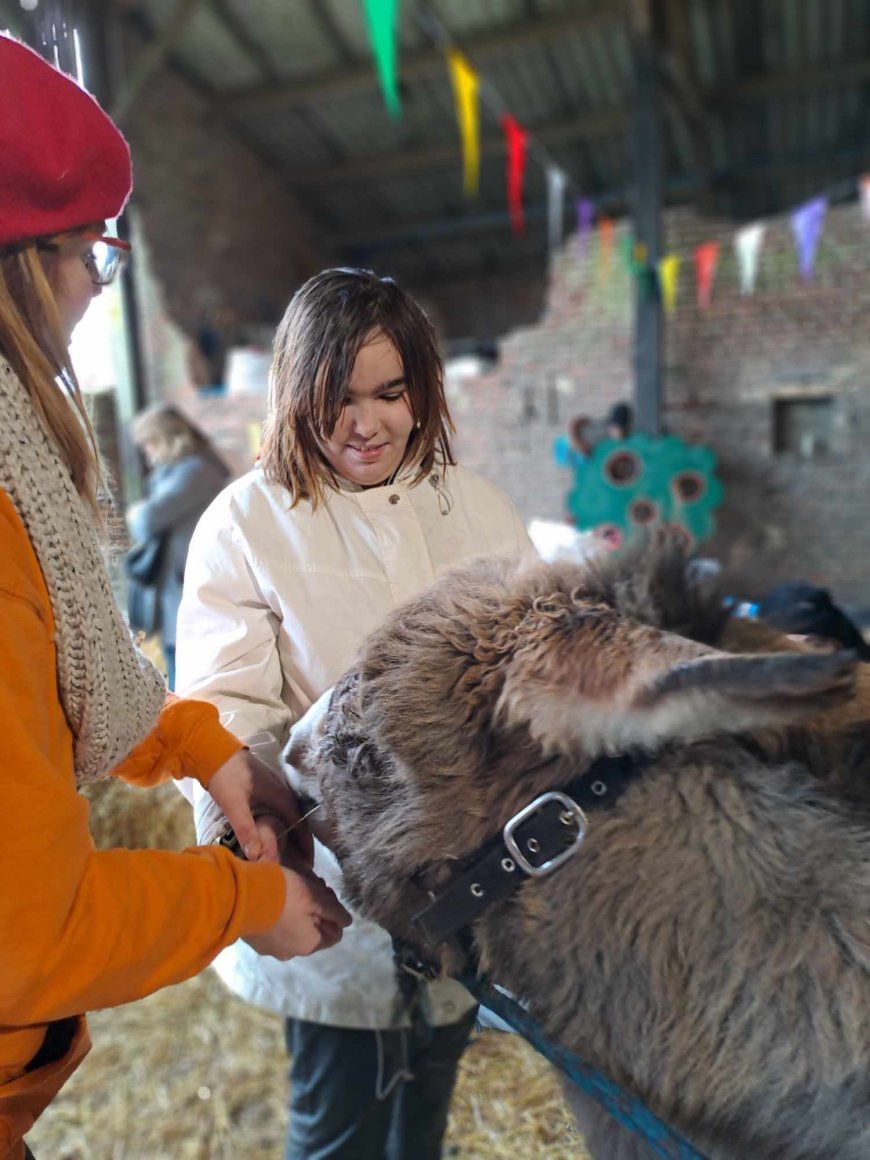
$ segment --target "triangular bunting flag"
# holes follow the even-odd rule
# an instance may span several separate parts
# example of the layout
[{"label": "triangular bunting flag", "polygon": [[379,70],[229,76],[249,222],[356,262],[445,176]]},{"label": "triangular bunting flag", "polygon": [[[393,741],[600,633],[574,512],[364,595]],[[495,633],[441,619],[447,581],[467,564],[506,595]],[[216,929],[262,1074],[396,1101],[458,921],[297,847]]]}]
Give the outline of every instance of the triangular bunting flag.
[{"label": "triangular bunting flag", "polygon": [[807,202],[792,213],[790,220],[795,239],[801,276],[806,282],[811,279],[816,251],[827,207],[827,197],[821,196]]},{"label": "triangular bunting flag", "polygon": [[860,179],[860,196],[863,214],[866,221],[870,224],[870,174],[865,174]]},{"label": "triangular bunting flag", "polygon": [[720,244],[716,240],[699,245],[695,250],[695,257],[698,305],[703,308],[709,307],[712,293],[712,289],[719,258]]},{"label": "triangular bunting flag", "polygon": [[736,233],[734,241],[739,270],[741,295],[752,295],[755,287],[759,253],[766,230],[764,223],[755,223],[741,229]]},{"label": "triangular bunting flag", "polygon": [[615,239],[615,223],[613,219],[608,217],[600,217],[598,223],[599,245],[599,263],[600,271],[605,280],[609,279],[612,262],[612,258]]},{"label": "triangular bunting flag", "polygon": [[480,149],[479,76],[460,52],[451,49],[448,54],[448,61],[462,143],[463,161],[463,187],[466,195],[477,194],[479,186]]},{"label": "triangular bunting flag", "polygon": [[636,242],[632,234],[627,232],[620,239],[620,253],[627,271],[634,276],[638,276],[647,268],[648,254],[647,246],[641,242]]},{"label": "triangular bunting flag", "polygon": [[507,183],[508,203],[512,230],[514,234],[524,233],[523,186],[527,154],[528,134],[509,113],[502,116],[502,125],[507,145]]},{"label": "triangular bunting flag", "polygon": [[368,32],[375,58],[379,77],[387,108],[391,116],[396,117],[401,116],[401,106],[398,88],[397,69],[398,10],[399,0],[364,0],[364,8]]},{"label": "triangular bunting flag", "polygon": [[581,259],[585,259],[588,239],[595,213],[594,203],[590,199],[581,198],[576,201],[577,225],[577,242],[578,254]]},{"label": "triangular bunting flag", "polygon": [[679,281],[680,257],[675,254],[668,254],[660,259],[658,263],[658,273],[663,305],[667,313],[672,313],[675,308]]},{"label": "triangular bunting flag", "polygon": [[567,181],[566,174],[557,165],[548,165],[546,173],[547,177],[548,199],[548,229],[549,245],[551,252],[559,248],[562,242],[564,198]]}]

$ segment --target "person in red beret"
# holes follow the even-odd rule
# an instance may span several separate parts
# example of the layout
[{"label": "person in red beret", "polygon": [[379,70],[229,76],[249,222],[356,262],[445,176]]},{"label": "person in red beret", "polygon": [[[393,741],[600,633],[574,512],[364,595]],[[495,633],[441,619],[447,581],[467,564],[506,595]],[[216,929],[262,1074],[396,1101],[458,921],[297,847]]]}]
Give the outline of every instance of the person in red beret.
[{"label": "person in red beret", "polygon": [[[84,1011],[128,1002],[198,973],[224,948],[242,937],[261,954],[284,960],[336,944],[350,919],[331,891],[310,872],[311,840],[307,833],[297,842],[293,871],[278,864],[275,829],[299,824],[298,804],[289,787],[220,726],[214,706],[168,697],[162,678],[136,649],[114,600],[102,556],[99,455],[68,351],[71,330],[113,275],[127,243],[106,234],[106,221],[120,214],[132,188],[129,150],[117,128],[85,91],[19,42],[0,35],[0,481],[0,794],[5,809],[0,868],[0,1156],[31,1156],[23,1137],[89,1049]],[[226,843],[179,852],[96,850],[89,832],[87,800],[76,790],[107,773],[143,787],[174,777],[192,777],[204,787],[227,819]],[[248,858],[236,858],[227,847],[235,841]]]}]

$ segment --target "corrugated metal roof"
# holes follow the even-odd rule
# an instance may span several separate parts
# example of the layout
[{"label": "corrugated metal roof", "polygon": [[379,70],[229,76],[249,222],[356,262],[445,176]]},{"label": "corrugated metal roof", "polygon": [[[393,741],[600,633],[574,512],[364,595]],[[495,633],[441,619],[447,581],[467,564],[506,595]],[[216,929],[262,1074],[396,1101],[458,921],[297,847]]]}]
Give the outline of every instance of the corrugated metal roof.
[{"label": "corrugated metal roof", "polygon": [[[546,242],[544,165],[555,161],[570,177],[569,197],[588,194],[614,205],[634,183],[631,155],[632,53],[624,6],[609,0],[433,0],[401,4],[400,59],[405,65],[402,118],[390,118],[377,85],[360,2],[345,0],[225,0],[199,5],[173,50],[174,58],[229,104],[233,126],[288,174],[302,207],[349,252],[392,253],[395,264],[434,271],[491,263],[494,255],[544,255]],[[671,83],[664,138],[667,181],[674,196],[685,198],[694,187],[714,192],[716,208],[738,216],[781,209],[825,182],[870,166],[870,0],[684,0],[682,27],[672,27],[664,73]],[[466,201],[462,198],[459,138],[447,70],[432,41],[445,32],[467,53],[483,79],[482,139],[497,146],[483,152],[479,196]],[[532,132],[533,149],[525,188],[531,217],[525,239],[512,239],[505,213],[505,160],[500,143],[499,110],[507,109]],[[142,0],[141,7],[154,30],[167,25],[176,0]],[[304,175],[326,169],[318,184],[303,181]],[[697,117],[704,118],[703,141],[698,138]],[[697,171],[706,152],[709,171]]]}]

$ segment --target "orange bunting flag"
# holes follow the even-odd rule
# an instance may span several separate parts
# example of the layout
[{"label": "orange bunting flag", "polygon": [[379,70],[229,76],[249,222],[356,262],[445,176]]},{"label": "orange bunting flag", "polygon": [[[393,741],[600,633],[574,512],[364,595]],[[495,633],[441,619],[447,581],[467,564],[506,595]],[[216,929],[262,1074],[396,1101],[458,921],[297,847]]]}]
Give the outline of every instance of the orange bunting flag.
[{"label": "orange bunting flag", "polygon": [[672,313],[676,305],[679,277],[680,259],[678,255],[670,254],[660,259],[658,263],[658,272],[663,304],[667,313]]},{"label": "orange bunting flag", "polygon": [[860,195],[863,214],[866,221],[870,224],[870,174],[865,174],[860,179]]},{"label": "orange bunting flag", "polygon": [[528,134],[511,115],[505,114],[502,118],[502,125],[507,145],[507,159],[508,163],[507,176],[508,204],[512,231],[515,235],[523,233],[525,228],[523,206],[523,185],[527,156]]},{"label": "orange bunting flag", "polygon": [[694,254],[695,258],[697,289],[697,299],[699,307],[706,308],[710,306],[713,284],[718,264],[720,246],[718,242],[712,241],[696,247]]},{"label": "orange bunting flag", "polygon": [[480,150],[479,76],[462,54],[456,50],[449,50],[448,61],[462,143],[463,163],[463,187],[466,195],[477,194],[479,186]]}]

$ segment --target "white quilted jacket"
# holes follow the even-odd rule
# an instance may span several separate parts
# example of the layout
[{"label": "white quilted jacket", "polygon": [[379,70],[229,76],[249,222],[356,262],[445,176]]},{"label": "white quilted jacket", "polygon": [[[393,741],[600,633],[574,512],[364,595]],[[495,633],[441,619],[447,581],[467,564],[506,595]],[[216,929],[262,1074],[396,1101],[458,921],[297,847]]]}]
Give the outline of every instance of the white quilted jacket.
[{"label": "white quilted jacket", "polygon": [[[306,501],[291,510],[287,491],[266,481],[258,468],[225,489],[204,514],[191,540],[178,625],[177,682],[179,692],[211,701],[219,708],[223,724],[274,765],[293,725],[351,664],[362,638],[379,625],[391,608],[418,593],[444,569],[480,555],[500,554],[516,557],[534,552],[523,525],[511,503],[498,489],[462,467],[435,473],[413,488],[402,482],[366,490],[333,491],[315,513]],[[224,981],[240,996],[287,1016],[338,1026],[369,1029],[391,1027],[396,996],[390,941],[384,930],[356,916],[338,947],[284,963],[261,957],[241,942],[223,952],[215,964]],[[432,1015],[435,1024],[453,1023],[473,1004],[460,984],[448,979],[431,985]],[[341,876],[331,852],[317,844],[314,869],[341,894]]]}]

